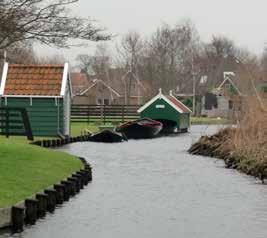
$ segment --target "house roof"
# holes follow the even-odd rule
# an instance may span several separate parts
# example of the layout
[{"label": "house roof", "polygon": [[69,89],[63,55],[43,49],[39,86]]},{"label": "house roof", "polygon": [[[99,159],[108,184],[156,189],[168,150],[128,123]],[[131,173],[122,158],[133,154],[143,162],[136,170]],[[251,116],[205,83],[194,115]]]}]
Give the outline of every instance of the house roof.
[{"label": "house roof", "polygon": [[71,79],[73,92],[74,95],[79,95],[91,85],[93,84],[93,81],[88,79],[87,75],[83,73],[74,72],[74,73],[69,74],[71,75]]},{"label": "house roof", "polygon": [[95,79],[91,82],[93,82],[92,84],[87,87],[89,88],[87,88],[79,94],[82,95],[84,95],[86,93],[98,84],[100,83],[101,84],[107,88],[113,93],[119,97],[121,96],[115,89],[111,87],[106,83],[103,80],[99,79]]},{"label": "house roof", "polygon": [[183,113],[191,113],[192,111],[180,101],[173,96],[171,95],[167,95],[169,96],[165,96],[178,108],[181,109]]},{"label": "house roof", "polygon": [[240,96],[241,94],[241,93],[237,86],[234,82],[232,78],[233,77],[234,79],[234,76],[229,75],[225,75],[224,78],[223,82],[221,83],[217,89],[219,92],[225,84],[227,82],[229,82],[235,89]]},{"label": "house roof", "polygon": [[11,64],[5,63],[2,78],[0,91],[0,95],[5,96],[36,96],[53,97],[64,96],[68,78],[68,64],[62,65],[21,65]]},{"label": "house roof", "polygon": [[[106,75],[95,75],[91,78],[96,78],[102,80],[119,94],[120,94],[122,98],[125,94],[125,87],[129,87],[129,82],[130,84],[131,77],[129,77],[131,73],[130,71],[125,72],[125,70],[121,68],[112,68],[108,70],[108,72],[104,74]],[[131,97],[141,97],[147,95],[148,92],[151,86],[151,84],[147,81],[149,80],[142,80],[140,79],[135,75],[134,74],[131,83]]]},{"label": "house roof", "polygon": [[161,99],[165,100],[165,101],[177,111],[180,113],[191,113],[192,111],[180,101],[172,95],[172,92],[170,92],[170,95],[163,95],[160,89],[158,94],[144,105],[140,108],[138,109],[138,113],[140,113],[143,111],[156,101],[156,100]]}]

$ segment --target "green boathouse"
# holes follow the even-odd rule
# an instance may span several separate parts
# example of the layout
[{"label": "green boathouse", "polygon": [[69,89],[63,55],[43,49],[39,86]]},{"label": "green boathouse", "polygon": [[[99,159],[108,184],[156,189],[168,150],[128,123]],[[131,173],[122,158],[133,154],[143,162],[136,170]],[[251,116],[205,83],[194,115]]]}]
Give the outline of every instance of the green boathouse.
[{"label": "green boathouse", "polygon": [[71,84],[69,76],[69,67],[67,62],[65,65],[18,65],[5,63],[4,65],[0,90],[1,106],[16,107],[26,108],[28,113],[31,127],[34,136],[68,136],[70,133],[70,118],[71,96]]},{"label": "green boathouse", "polygon": [[186,132],[190,126],[190,118],[191,110],[180,101],[173,96],[172,92],[168,95],[164,95],[160,89],[158,94],[139,109],[138,112],[141,118],[147,117],[161,122],[163,123],[163,131],[168,132],[171,130],[175,130],[179,132]]}]

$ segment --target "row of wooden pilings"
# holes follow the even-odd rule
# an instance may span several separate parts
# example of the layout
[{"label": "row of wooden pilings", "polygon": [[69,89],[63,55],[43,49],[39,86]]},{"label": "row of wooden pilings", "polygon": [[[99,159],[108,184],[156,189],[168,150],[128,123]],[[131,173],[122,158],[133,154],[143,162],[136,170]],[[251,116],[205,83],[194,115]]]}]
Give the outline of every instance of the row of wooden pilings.
[{"label": "row of wooden pilings", "polygon": [[38,218],[41,218],[45,216],[46,212],[52,212],[55,210],[56,206],[70,199],[70,197],[74,196],[90,182],[92,181],[92,169],[90,165],[86,161],[84,158],[79,158],[84,165],[84,169],[72,174],[71,176],[57,184],[53,184],[53,188],[46,189],[41,193],[36,194],[34,199],[26,199],[23,206],[12,206],[12,216],[11,220],[12,226],[12,230],[15,232],[19,232],[23,230],[24,224],[34,225]]},{"label": "row of wooden pilings", "polygon": [[75,137],[70,137],[62,139],[57,139],[41,140],[33,142],[31,144],[47,148],[63,146],[64,145],[76,142],[82,142],[89,141],[91,136],[92,135],[83,135]]}]

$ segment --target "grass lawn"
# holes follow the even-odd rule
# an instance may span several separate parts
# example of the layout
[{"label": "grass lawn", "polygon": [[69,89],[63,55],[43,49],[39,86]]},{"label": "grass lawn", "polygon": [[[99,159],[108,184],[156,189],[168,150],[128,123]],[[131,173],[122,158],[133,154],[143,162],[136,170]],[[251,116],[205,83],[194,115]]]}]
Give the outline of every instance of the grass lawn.
[{"label": "grass lawn", "polygon": [[200,117],[191,117],[191,124],[194,125],[199,125],[203,124],[210,125],[216,124],[214,125],[224,124],[228,124],[231,122],[227,119],[223,118],[216,118]]},{"label": "grass lawn", "polygon": [[14,204],[37,192],[54,184],[65,178],[75,171],[79,170],[82,166],[81,162],[75,157],[62,152],[53,151],[36,146],[28,145],[22,138],[21,140],[15,139],[6,139],[2,137],[0,139],[0,208],[6,207]]},{"label": "grass lawn", "polygon": [[89,130],[91,132],[98,132],[98,127],[100,124],[99,125],[95,123],[91,123],[89,124],[85,122],[86,123],[79,123],[74,122],[76,123],[71,123],[71,135],[73,136],[77,136],[81,135],[81,132],[85,130]]},{"label": "grass lawn", "polygon": [[[71,136],[77,136],[81,135],[81,132],[87,129],[88,130],[92,132],[98,132],[99,130],[98,126],[102,125],[100,124],[93,123],[87,124],[86,122],[84,123],[71,123]],[[23,143],[27,143],[27,145],[30,141],[27,140],[26,136],[10,136],[9,139],[16,142]],[[34,139],[34,141],[43,140],[43,139],[47,140],[49,139],[53,139],[56,137],[39,137],[35,136]],[[1,140],[1,139],[5,139],[6,137],[2,135],[0,135],[0,142]]]}]

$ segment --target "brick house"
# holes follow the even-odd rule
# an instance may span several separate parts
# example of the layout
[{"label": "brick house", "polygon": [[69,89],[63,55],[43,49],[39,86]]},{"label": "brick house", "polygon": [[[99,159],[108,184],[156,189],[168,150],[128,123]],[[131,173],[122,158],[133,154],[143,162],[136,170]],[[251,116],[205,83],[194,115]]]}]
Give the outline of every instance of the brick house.
[{"label": "brick house", "polygon": [[235,73],[231,72],[223,72],[223,81],[219,85],[219,86],[214,89],[210,92],[207,92],[202,98],[202,106],[201,115],[211,117],[222,117],[227,118],[232,116],[235,111],[240,109],[241,104],[241,100],[242,94],[237,84],[236,79]]},{"label": "brick house", "polygon": [[132,80],[131,85],[131,95],[127,98],[128,84],[129,86],[128,78],[124,78],[114,70],[110,75],[108,79],[103,80],[98,78],[96,76],[88,78],[86,74],[80,73],[72,73],[71,76],[73,92],[74,95],[73,100],[73,104],[94,104],[101,105],[122,104],[139,105],[143,103],[147,95],[149,87],[147,83],[136,79]]}]

